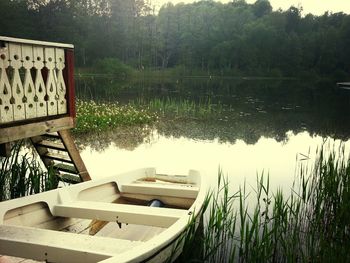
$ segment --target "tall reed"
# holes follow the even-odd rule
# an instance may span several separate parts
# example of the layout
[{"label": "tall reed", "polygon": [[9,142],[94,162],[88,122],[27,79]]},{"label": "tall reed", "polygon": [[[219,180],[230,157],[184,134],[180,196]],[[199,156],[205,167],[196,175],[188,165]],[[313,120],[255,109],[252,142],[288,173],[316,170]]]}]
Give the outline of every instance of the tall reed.
[{"label": "tall reed", "polygon": [[[337,151],[333,150],[329,151],[323,147],[318,151],[318,157],[310,171],[305,165],[301,165],[290,194],[283,193],[281,189],[271,192],[269,178],[263,174],[257,177],[257,185],[250,193],[244,184],[236,193],[230,194],[228,181],[219,170],[217,190],[210,193],[210,203],[202,217],[204,224],[203,235],[194,241],[200,247],[197,251],[185,248],[187,262],[336,262],[350,262],[350,162],[346,155],[344,147]],[[248,204],[248,195],[256,197],[256,204]],[[188,232],[189,240],[193,240],[194,232]],[[180,257],[179,262],[185,259]]]},{"label": "tall reed", "polygon": [[21,155],[20,152],[23,142],[21,142],[14,145],[11,151],[11,156],[6,158],[0,158],[0,201],[8,200],[41,192],[57,188],[58,184],[58,179],[56,173],[53,168],[50,168],[45,172],[38,162],[32,157],[28,156],[28,153]]},{"label": "tall reed", "polygon": [[201,100],[197,102],[189,99],[176,99],[168,97],[166,98],[157,98],[147,101],[142,98],[135,101],[131,102],[131,105],[135,105],[135,107],[147,108],[147,111],[154,112],[161,116],[165,117],[186,118],[198,118],[202,119],[215,118],[222,114],[224,110],[224,105],[221,103],[213,103],[210,98],[205,100]]}]

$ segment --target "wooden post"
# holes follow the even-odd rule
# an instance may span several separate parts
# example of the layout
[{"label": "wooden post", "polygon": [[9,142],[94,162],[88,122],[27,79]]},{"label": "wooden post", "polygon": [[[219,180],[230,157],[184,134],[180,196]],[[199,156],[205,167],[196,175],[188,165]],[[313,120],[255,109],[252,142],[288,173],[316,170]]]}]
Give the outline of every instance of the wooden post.
[{"label": "wooden post", "polygon": [[72,49],[69,49],[65,50],[65,61],[66,65],[63,73],[64,75],[65,82],[67,89],[67,94],[68,112],[69,116],[75,119],[76,115],[75,104],[75,98],[74,77],[74,52]]},{"label": "wooden post", "polygon": [[91,178],[83,161],[77,148],[69,131],[70,130],[60,130],[62,131],[58,131],[59,136],[60,136],[64,146],[65,146],[69,155],[74,164],[74,165],[77,170],[82,181],[87,181],[91,180]]},{"label": "wooden post", "polygon": [[0,144],[0,157],[10,157],[11,155],[11,144],[9,143],[3,143],[5,144]]}]

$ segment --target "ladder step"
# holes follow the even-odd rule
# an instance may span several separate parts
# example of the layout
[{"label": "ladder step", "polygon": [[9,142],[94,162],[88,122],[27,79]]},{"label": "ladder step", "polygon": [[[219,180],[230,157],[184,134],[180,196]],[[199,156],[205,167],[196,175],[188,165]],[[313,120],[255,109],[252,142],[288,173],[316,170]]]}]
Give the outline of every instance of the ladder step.
[{"label": "ladder step", "polygon": [[53,167],[58,170],[64,172],[75,174],[79,174],[78,173],[75,167],[73,166],[60,163],[59,164],[55,164]]},{"label": "ladder step", "polygon": [[35,144],[36,146],[43,147],[51,149],[63,151],[67,151],[63,144],[59,144],[51,141],[45,140],[43,140]]},{"label": "ladder step", "polygon": [[41,157],[43,158],[50,159],[60,161],[68,163],[73,163],[69,156],[64,155],[56,153],[49,152],[47,153]]},{"label": "ladder step", "polygon": [[[69,130],[61,130],[57,132],[48,132],[40,136],[35,136],[30,138],[32,142],[40,157],[44,163],[47,168],[53,166],[61,181],[72,183],[77,183],[83,181],[91,180],[91,179],[82,159],[71,135]],[[66,154],[67,152],[69,156]]]},{"label": "ladder step", "polygon": [[81,181],[80,177],[76,175],[70,174],[59,174],[58,176],[61,181],[72,184],[80,183]]},{"label": "ladder step", "polygon": [[60,139],[60,136],[56,133],[47,133],[40,136],[47,138]]}]

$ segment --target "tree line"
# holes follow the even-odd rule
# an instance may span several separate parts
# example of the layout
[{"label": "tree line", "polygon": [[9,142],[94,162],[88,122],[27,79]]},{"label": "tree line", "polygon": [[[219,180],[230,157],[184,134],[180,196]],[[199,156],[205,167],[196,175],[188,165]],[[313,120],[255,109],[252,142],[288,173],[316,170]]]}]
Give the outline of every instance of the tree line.
[{"label": "tree line", "polygon": [[347,75],[350,71],[350,16],[343,13],[333,13],[327,12],[320,16],[310,14],[302,15],[302,7],[290,7],[287,11],[278,10],[274,12],[268,0],[258,0],[251,5],[242,0],[235,0],[226,4],[209,0],[196,2],[191,4],[164,4],[159,10],[155,10],[151,0],[0,0],[0,35],[70,43],[75,45],[77,67],[93,67],[97,61],[108,58],[113,58],[137,69],[163,69],[177,67],[185,71],[198,70],[212,74],[254,74],[294,76],[299,75]]}]

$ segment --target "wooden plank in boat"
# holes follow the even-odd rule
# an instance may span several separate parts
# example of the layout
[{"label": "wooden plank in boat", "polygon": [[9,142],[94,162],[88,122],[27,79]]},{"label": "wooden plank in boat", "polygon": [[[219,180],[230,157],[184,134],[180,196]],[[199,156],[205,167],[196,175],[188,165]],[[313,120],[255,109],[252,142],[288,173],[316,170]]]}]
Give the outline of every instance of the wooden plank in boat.
[{"label": "wooden plank in boat", "polygon": [[38,261],[35,261],[21,258],[15,257],[4,256],[0,256],[0,263],[35,263],[33,262],[38,263]]},{"label": "wooden plank in boat", "polygon": [[163,232],[167,228],[164,228],[149,226],[129,224],[122,224],[120,229],[117,223],[113,222],[110,222],[99,231],[95,236],[111,237],[112,238],[124,239],[134,241],[141,241],[145,242],[158,235]]},{"label": "wooden plank in boat", "polygon": [[186,210],[166,208],[151,207],[135,205],[108,203],[81,201],[77,201],[75,202],[67,203],[54,206],[54,215],[57,216],[91,219],[98,219],[98,220],[123,223],[147,225],[161,227],[169,227],[181,217],[187,214]]},{"label": "wooden plank in boat", "polygon": [[124,199],[129,200],[129,201],[134,203],[144,201],[142,202],[147,202],[151,200],[156,199],[161,201],[167,206],[172,206],[178,208],[189,209],[195,200],[195,199],[190,198],[174,197],[164,196],[149,194],[126,193],[125,193],[121,193],[121,195]]},{"label": "wooden plank in boat", "polygon": [[5,215],[4,220],[4,224],[8,225],[12,225],[34,227],[45,229],[56,230],[75,233],[79,233],[88,234],[91,227],[91,221],[89,220],[72,218],[60,217],[54,217],[50,212],[46,204],[42,202],[38,202],[33,204],[21,207],[8,211]]},{"label": "wooden plank in boat", "polygon": [[51,262],[96,262],[118,254],[143,243],[143,242],[123,240],[103,237],[99,237],[47,230],[33,228],[14,226],[0,225],[0,253],[18,257],[29,258]]},{"label": "wooden plank in boat", "polygon": [[46,263],[43,261],[37,261],[29,259],[20,258],[16,257],[2,256],[0,256],[0,263],[39,263],[41,262]]},{"label": "wooden plank in boat", "polygon": [[162,184],[148,183],[142,183],[136,182],[138,183],[123,184],[121,191],[125,193],[151,194],[155,195],[164,196],[169,196],[196,199],[199,189],[198,187],[191,185],[166,184],[166,183]]},{"label": "wooden plank in boat", "polygon": [[52,230],[68,232],[77,233],[88,233],[87,228],[89,228],[90,221],[81,219],[69,218],[57,217],[49,221],[36,225],[34,226],[41,229],[45,229]]}]

